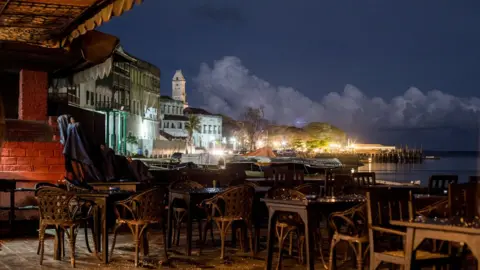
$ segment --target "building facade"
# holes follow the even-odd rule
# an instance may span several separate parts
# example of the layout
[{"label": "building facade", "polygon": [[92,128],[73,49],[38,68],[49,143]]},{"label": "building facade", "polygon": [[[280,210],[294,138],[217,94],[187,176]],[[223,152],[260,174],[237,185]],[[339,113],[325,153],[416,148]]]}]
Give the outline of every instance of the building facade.
[{"label": "building facade", "polygon": [[130,74],[131,84],[130,96],[131,100],[130,113],[128,117],[127,146],[127,153],[136,154],[141,154],[145,156],[150,156],[153,152],[155,140],[158,138],[159,132],[160,117],[159,113],[160,99],[160,69],[151,64],[137,58],[131,65],[131,70]]},{"label": "building facade", "polygon": [[193,145],[197,148],[212,149],[216,147],[221,145],[222,141],[222,116],[212,114],[205,110],[197,108],[189,107],[183,110],[186,117],[194,115],[199,118],[200,122],[200,132],[194,130],[193,135]]},{"label": "building facade", "polygon": [[159,122],[158,116],[160,89],[160,70],[147,62],[138,59],[126,53],[121,46],[118,46],[113,55],[103,63],[75,74],[71,78],[57,79],[49,89],[49,100],[69,102],[68,105],[103,114],[105,118],[105,130],[104,143],[120,154],[142,154],[146,151],[151,153],[154,144],[153,140],[157,139]]},{"label": "building facade", "polygon": [[161,107],[160,111],[162,121],[160,129],[165,132],[172,136],[176,137],[180,137],[187,138],[187,133],[185,127],[186,122],[188,119],[183,113],[183,109],[184,103],[178,100],[175,100],[168,96],[161,96],[160,99]]}]

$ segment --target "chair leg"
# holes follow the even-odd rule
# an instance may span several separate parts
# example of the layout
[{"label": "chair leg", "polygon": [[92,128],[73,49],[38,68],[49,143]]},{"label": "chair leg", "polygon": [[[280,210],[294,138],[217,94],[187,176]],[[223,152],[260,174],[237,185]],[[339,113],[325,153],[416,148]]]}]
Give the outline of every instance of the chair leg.
[{"label": "chair leg", "polygon": [[70,232],[68,233],[67,234],[69,242],[70,250],[71,263],[72,267],[75,267],[75,249],[76,233],[76,229],[77,225],[74,225],[69,228]]},{"label": "chair leg", "polygon": [[329,256],[329,264],[328,268],[329,270],[333,270],[335,265],[334,260],[336,260],[336,258],[334,258],[334,253],[335,247],[338,242],[334,234],[334,236],[331,241],[330,251]]},{"label": "chair leg", "polygon": [[289,234],[291,230],[287,227],[280,226],[276,226],[276,232],[279,244],[279,256],[278,260],[277,269],[281,269],[282,267],[283,255],[283,251],[284,243]]},{"label": "chair leg", "polygon": [[357,268],[358,270],[362,270],[363,268],[363,254],[362,243],[357,243],[356,258],[357,264]]},{"label": "chair leg", "polygon": [[253,243],[253,227],[252,223],[248,222],[246,226],[247,226],[248,236],[249,242],[249,246],[252,257],[255,256],[255,251]]},{"label": "chair leg", "polygon": [[[123,225],[120,223],[116,223],[114,228],[113,235],[114,233],[113,238],[112,246],[111,248],[109,258],[111,260],[116,242],[117,235],[118,233],[118,229]],[[95,248],[96,250],[97,252],[97,248]]]},{"label": "chair leg", "polygon": [[44,264],[43,263],[44,251],[44,241],[45,231],[46,227],[42,225],[41,225],[39,229],[39,245],[40,251],[39,249],[40,257],[40,265]]},{"label": "chair leg", "polygon": [[139,235],[139,225],[132,225],[133,238],[135,247],[135,254],[134,261],[135,267],[138,267],[139,257],[139,246],[140,242]]},{"label": "chair leg", "polygon": [[225,257],[225,242],[228,230],[232,224],[232,221],[216,221],[217,223],[217,225],[220,231],[221,241],[221,254],[220,259],[224,259]]},{"label": "chair leg", "polygon": [[92,253],[92,251],[89,244],[88,235],[88,227],[87,223],[88,225],[87,220],[84,225],[84,229],[85,239],[86,246],[89,253]]},{"label": "chair leg", "polygon": [[167,250],[167,243],[165,226],[162,222],[161,227],[161,231],[163,243],[164,248],[163,249],[164,253],[163,256],[164,256],[163,260],[159,262],[159,265],[161,265],[169,261]]}]

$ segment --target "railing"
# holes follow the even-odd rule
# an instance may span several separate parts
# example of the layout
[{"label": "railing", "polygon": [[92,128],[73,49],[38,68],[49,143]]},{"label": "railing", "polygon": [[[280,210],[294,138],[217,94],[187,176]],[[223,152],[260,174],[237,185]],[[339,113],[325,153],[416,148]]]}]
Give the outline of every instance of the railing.
[{"label": "railing", "polygon": [[130,76],[130,71],[128,70],[126,70],[116,66],[114,66],[114,72],[115,72],[128,76]]},{"label": "railing", "polygon": [[118,110],[129,111],[129,105],[125,105],[117,102],[105,101],[95,102],[95,109],[98,110],[103,111]]},{"label": "railing", "polygon": [[71,94],[65,93],[49,93],[48,98],[48,99],[52,101],[63,102],[67,102],[73,104],[80,105],[80,98],[77,96]]}]

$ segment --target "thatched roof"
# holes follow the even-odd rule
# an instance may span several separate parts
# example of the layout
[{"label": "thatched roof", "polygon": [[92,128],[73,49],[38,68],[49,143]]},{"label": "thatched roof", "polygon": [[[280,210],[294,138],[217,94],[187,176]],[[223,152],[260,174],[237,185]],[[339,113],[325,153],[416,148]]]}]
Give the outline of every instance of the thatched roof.
[{"label": "thatched roof", "polygon": [[0,41],[8,41],[19,42],[41,47],[52,48],[64,48],[69,46],[73,40],[83,35],[108,21],[114,16],[120,16],[122,13],[131,9],[135,3],[140,4],[143,0],[27,0],[0,0]]}]

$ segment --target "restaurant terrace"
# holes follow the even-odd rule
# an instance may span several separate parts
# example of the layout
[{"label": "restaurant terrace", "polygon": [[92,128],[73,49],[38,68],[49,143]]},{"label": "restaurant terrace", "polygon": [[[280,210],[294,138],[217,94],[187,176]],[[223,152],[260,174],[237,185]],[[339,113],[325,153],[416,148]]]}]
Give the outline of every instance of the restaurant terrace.
[{"label": "restaurant terrace", "polygon": [[150,167],[140,160],[133,160],[96,145],[92,146],[77,119],[67,114],[48,115],[47,91],[55,78],[67,78],[85,69],[103,63],[119,44],[117,38],[94,29],[143,1],[128,0],[0,0],[0,70],[8,74],[17,74],[18,82],[2,88],[0,104],[1,150],[0,181],[0,269],[36,269],[40,267],[58,269],[130,269],[135,267],[193,269],[217,268],[222,269],[366,269],[417,269],[421,267],[449,267],[453,269],[480,269],[480,186],[476,175],[461,180],[457,175],[433,174],[425,186],[408,183],[391,183],[377,180],[375,172],[359,172],[341,167],[319,167],[313,176],[304,171],[306,165],[290,162],[250,163],[260,168],[263,175],[248,179],[244,163],[226,164],[226,169],[197,167],[190,164],[170,164],[168,168]]}]

